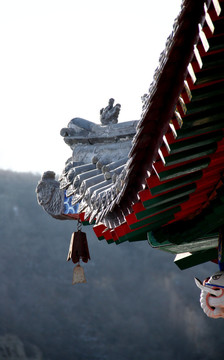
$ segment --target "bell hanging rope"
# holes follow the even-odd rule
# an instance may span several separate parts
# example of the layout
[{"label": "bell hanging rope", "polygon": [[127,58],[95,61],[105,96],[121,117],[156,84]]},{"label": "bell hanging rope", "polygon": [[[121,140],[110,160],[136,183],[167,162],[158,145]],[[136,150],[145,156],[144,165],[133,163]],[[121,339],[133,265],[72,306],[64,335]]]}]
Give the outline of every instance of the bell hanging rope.
[{"label": "bell hanging rope", "polygon": [[86,263],[90,260],[90,257],[88,245],[87,238],[85,233],[81,231],[82,225],[81,221],[79,220],[78,219],[77,229],[78,231],[72,234],[68,253],[67,260],[68,262],[71,258],[73,263],[78,263],[78,265],[74,268],[73,273],[73,280],[72,284],[81,283],[87,282],[86,281],[83,268],[80,264],[80,260],[81,260]]}]

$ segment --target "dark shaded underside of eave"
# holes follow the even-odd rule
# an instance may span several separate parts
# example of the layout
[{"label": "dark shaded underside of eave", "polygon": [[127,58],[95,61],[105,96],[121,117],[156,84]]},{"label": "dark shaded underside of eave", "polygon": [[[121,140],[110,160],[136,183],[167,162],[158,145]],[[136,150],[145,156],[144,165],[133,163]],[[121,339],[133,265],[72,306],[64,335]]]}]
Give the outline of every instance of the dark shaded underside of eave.
[{"label": "dark shaded underside of eave", "polygon": [[155,231],[154,235],[157,241],[161,244],[169,238],[169,242],[177,245],[184,242],[189,243],[200,237],[202,237],[214,231],[218,232],[220,227],[222,227],[224,223],[224,185],[217,191],[218,195],[215,199],[211,201],[210,206],[205,209],[199,214],[192,219],[182,220],[177,223],[169,224]]},{"label": "dark shaded underside of eave", "polygon": [[[119,204],[115,206],[112,213],[109,213],[104,219],[109,222],[111,227],[123,221],[125,215],[131,211],[131,205],[137,201],[137,194],[143,187],[147,174],[146,172],[151,170],[152,164],[156,158],[161,144],[163,136],[166,131],[175,109],[178,98],[183,88],[183,84],[187,74],[187,67],[191,60],[193,55],[193,48],[198,40],[198,24],[204,22],[204,5],[205,1],[194,1],[188,0],[184,2],[184,7],[179,17],[178,22],[179,26],[174,37],[167,61],[157,82],[155,91],[150,97],[148,110],[141,121],[130,153],[131,159],[128,177],[126,181],[126,188]],[[210,1],[208,0],[206,5],[209,7]]]}]

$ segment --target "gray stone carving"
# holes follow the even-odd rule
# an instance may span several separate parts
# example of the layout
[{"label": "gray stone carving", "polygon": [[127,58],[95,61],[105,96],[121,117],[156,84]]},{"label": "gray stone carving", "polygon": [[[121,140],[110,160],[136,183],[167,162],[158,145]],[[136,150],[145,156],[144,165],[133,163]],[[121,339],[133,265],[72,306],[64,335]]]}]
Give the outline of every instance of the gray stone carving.
[{"label": "gray stone carving", "polygon": [[64,138],[64,140],[71,148],[73,152],[72,155],[72,161],[75,163],[86,164],[98,162],[97,168],[111,162],[116,161],[128,156],[131,146],[132,139],[135,134],[138,121],[131,121],[115,124],[111,123],[104,126],[96,124],[84,119],[78,118],[74,118],[69,122],[68,127],[61,130],[61,134]]},{"label": "gray stone carving", "polygon": [[61,134],[64,138],[64,141],[72,148],[72,157],[67,160],[65,167],[58,181],[56,181],[54,172],[50,171],[44,173],[41,180],[38,184],[36,191],[39,204],[52,216],[58,219],[66,219],[64,203],[68,201],[71,207],[78,206],[79,213],[85,211],[85,219],[89,218],[92,222],[98,214],[102,215],[108,207],[114,203],[118,195],[124,180],[124,171],[128,158],[128,154],[131,148],[133,136],[135,135],[138,121],[130,121],[121,123],[117,123],[118,116],[120,109],[120,104],[113,106],[115,100],[110,98],[108,106],[100,111],[101,117],[101,124],[96,124],[90,121],[80,118],[75,118],[70,121],[67,127],[61,130]]},{"label": "gray stone carving", "polygon": [[114,99],[112,98],[110,99],[109,100],[108,105],[106,108],[102,108],[100,111],[100,120],[102,125],[107,125],[111,123],[116,123],[118,122],[118,118],[120,111],[121,105],[119,104],[115,104],[117,105],[113,106],[114,102]]},{"label": "gray stone carving", "polygon": [[48,171],[43,174],[41,179],[38,183],[36,190],[38,203],[42,206],[45,211],[53,217],[57,219],[62,219],[60,220],[67,219],[62,215],[63,213],[64,201],[64,193],[60,188],[60,182],[55,180],[55,173],[52,171]]}]

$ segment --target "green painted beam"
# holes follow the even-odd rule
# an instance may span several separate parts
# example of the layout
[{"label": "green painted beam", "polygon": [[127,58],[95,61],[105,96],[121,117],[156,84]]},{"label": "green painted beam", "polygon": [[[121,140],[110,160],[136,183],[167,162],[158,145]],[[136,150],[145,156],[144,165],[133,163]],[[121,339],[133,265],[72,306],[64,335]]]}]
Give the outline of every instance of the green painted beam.
[{"label": "green painted beam", "polygon": [[189,199],[189,195],[185,196],[183,196],[177,199],[172,200],[167,202],[164,206],[164,204],[157,205],[159,206],[150,207],[146,210],[139,212],[135,214],[137,219],[140,220],[147,218],[152,215],[154,214],[161,213],[161,216],[163,216],[165,210],[172,208],[181,204]]},{"label": "green painted beam", "polygon": [[170,154],[174,154],[180,152],[188,150],[195,149],[194,151],[197,153],[197,149],[196,148],[214,143],[220,141],[223,137],[223,131],[216,131],[216,132],[200,135],[196,137],[176,142],[173,143],[169,145],[170,147]]},{"label": "green painted beam", "polygon": [[188,184],[194,182],[198,180],[202,177],[203,173],[202,171],[196,171],[195,173],[191,173],[181,177],[164,183],[155,187],[151,188],[150,187],[150,191],[153,196],[165,192],[169,191]]},{"label": "green painted beam", "polygon": [[[189,115],[196,113],[198,117],[198,113],[205,111],[210,111],[210,109],[215,109],[216,111],[218,107],[222,107],[223,105],[223,103],[224,89],[221,90],[223,90],[222,94],[221,91],[219,94],[211,93],[210,92],[210,96],[203,99],[199,101],[192,101],[188,104],[187,105],[187,110],[186,114]],[[224,84],[223,87],[224,88]]]},{"label": "green painted beam", "polygon": [[199,160],[193,161],[189,163],[182,165],[180,165],[174,168],[167,170],[163,171],[158,174],[161,181],[169,180],[170,179],[177,178],[177,177],[189,174],[205,169],[209,165],[210,161],[211,161],[209,157],[207,157]]},{"label": "green painted beam", "polygon": [[147,237],[149,244],[154,248],[158,248],[164,251],[169,252],[173,254],[178,254],[188,252],[196,252],[210,249],[219,247],[218,246],[218,232],[215,233],[201,238],[195,238],[190,242],[183,242],[177,245],[169,241],[169,236],[162,244],[158,242],[153,232],[148,232]]},{"label": "green painted beam", "polygon": [[187,161],[199,158],[205,156],[207,156],[213,153],[217,150],[217,144],[214,142],[211,143],[203,146],[198,147],[196,151],[195,152],[195,148],[188,150],[176,153],[177,154],[171,154],[164,159],[165,161],[166,166],[173,165]]},{"label": "green painted beam", "polygon": [[[124,236],[119,237],[119,240],[115,242],[118,244],[122,243],[126,241],[132,242],[136,241],[140,241],[147,240],[147,233],[150,231],[156,230],[160,228],[163,224],[164,226],[164,221],[162,220],[163,221],[158,221],[152,224],[147,225],[149,226],[144,226],[124,235]],[[173,216],[171,214],[170,218],[168,217],[165,219],[168,221],[172,220]]]},{"label": "green painted beam", "polygon": [[181,255],[177,255],[175,258],[174,263],[182,270],[184,270],[197,265],[213,260],[217,258],[217,249],[210,249],[208,250],[201,251],[194,253],[183,253],[181,257]]},{"label": "green painted beam", "polygon": [[224,78],[224,68],[222,67],[218,68],[207,69],[202,71],[201,71],[196,74],[196,79],[195,85],[200,85],[205,84],[210,82],[219,80],[223,78]]},{"label": "green painted beam", "polygon": [[94,225],[95,224],[95,220],[90,224],[88,220],[87,221],[83,221],[82,224],[84,226]]},{"label": "green painted beam", "polygon": [[106,241],[108,242],[106,243],[111,244],[116,242],[112,239]]},{"label": "green painted beam", "polygon": [[183,243],[189,243],[195,240],[195,239],[204,237],[212,232],[216,231],[219,227],[224,225],[224,204],[220,202],[220,198],[217,198],[213,204],[210,209],[206,209],[205,211],[196,217],[192,220],[186,221],[180,221],[174,224],[169,225],[159,229],[153,234],[157,242],[161,244],[166,243],[167,239],[173,244],[179,245]]},{"label": "green painted beam", "polygon": [[[224,111],[223,111],[219,113],[218,113],[212,117],[206,119],[206,123],[201,124],[197,125],[195,124],[191,126],[191,125],[187,120],[182,128],[177,130],[177,139],[179,139],[196,136],[199,135],[224,128]],[[198,118],[197,123],[199,123],[199,119]]]},{"label": "green painted beam", "polygon": [[[134,233],[133,232],[131,237],[129,232],[128,237],[127,241],[128,240],[130,242],[138,241],[147,240],[147,235],[148,231],[152,231],[158,229],[163,225],[164,225],[164,221],[162,220],[141,228],[136,231]],[[170,217],[167,217],[166,220],[167,222],[173,219],[173,215],[170,215]]]},{"label": "green painted beam", "polygon": [[222,50],[224,49],[224,35],[221,35],[217,37],[210,37],[212,38],[208,39],[209,45],[210,46],[209,51],[213,51]]},{"label": "green painted beam", "polygon": [[203,63],[202,70],[214,68],[219,69],[217,70],[218,72],[220,67],[224,66],[224,52],[217,52],[219,53],[215,53],[209,54],[203,57]]},{"label": "green painted beam", "polygon": [[200,101],[209,99],[211,96],[214,97],[219,97],[219,95],[223,95],[224,93],[224,81],[213,84],[207,85],[207,86],[194,89],[191,92],[192,98],[190,103],[188,105],[187,103],[187,108],[193,106],[194,103],[200,103]]},{"label": "green painted beam", "polygon": [[194,183],[192,183],[188,185],[182,187],[168,192],[164,194],[151,199],[147,200],[143,202],[143,206],[147,209],[147,208],[151,208],[155,206],[157,206],[161,204],[165,204],[170,201],[173,200],[177,199],[186,195],[188,195],[192,193],[196,190],[196,184]]},{"label": "green painted beam", "polygon": [[215,122],[223,120],[224,109],[224,105],[222,101],[219,107],[213,107],[208,110],[206,110],[198,112],[188,115],[183,118],[183,123],[182,127],[183,129],[188,128],[192,129],[194,127],[202,125],[206,125],[211,123],[215,121]]},{"label": "green painted beam", "polygon": [[143,226],[148,224],[152,224],[156,222],[160,221],[164,224],[173,219],[174,217],[173,215],[177,212],[181,211],[181,207],[180,206],[176,206],[170,209],[159,213],[153,216],[148,217],[135,223],[129,225],[129,226],[132,230]]},{"label": "green painted beam", "polygon": [[127,241],[138,241],[147,240],[147,231],[146,227],[142,227],[144,228],[138,229],[136,230],[123,236],[119,237],[119,240],[115,242],[119,244],[124,242]]}]

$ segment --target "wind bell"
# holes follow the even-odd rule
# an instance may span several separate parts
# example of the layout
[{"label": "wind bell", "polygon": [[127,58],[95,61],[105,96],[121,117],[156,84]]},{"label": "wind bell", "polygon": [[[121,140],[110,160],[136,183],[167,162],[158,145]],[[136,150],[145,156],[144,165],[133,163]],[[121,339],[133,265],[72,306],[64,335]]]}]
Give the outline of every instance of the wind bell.
[{"label": "wind bell", "polygon": [[71,258],[73,263],[78,264],[74,267],[73,274],[73,279],[72,283],[73,285],[79,283],[85,283],[86,281],[83,268],[80,264],[80,258],[83,262],[87,263],[89,259],[90,261],[90,256],[88,246],[87,238],[85,233],[81,231],[82,225],[81,221],[79,220],[78,219],[77,229],[78,231],[72,234],[68,253],[67,260],[68,262]]}]

